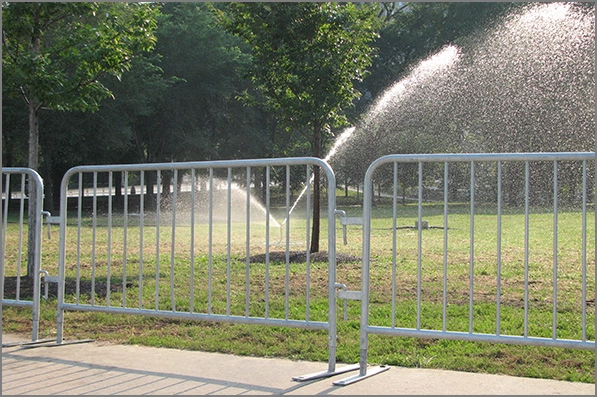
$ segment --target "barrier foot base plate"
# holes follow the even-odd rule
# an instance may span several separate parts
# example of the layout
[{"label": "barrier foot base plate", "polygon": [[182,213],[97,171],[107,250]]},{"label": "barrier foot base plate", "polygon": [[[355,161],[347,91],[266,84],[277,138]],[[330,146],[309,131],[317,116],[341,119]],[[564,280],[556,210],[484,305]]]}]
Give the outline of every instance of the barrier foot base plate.
[{"label": "barrier foot base plate", "polygon": [[350,365],[343,367],[339,368],[334,371],[330,372],[331,371],[326,371],[308,374],[306,375],[293,377],[292,379],[296,381],[302,382],[306,381],[319,379],[326,378],[333,376],[351,371],[357,370],[360,368],[359,364]]},{"label": "barrier foot base plate", "polygon": [[366,375],[359,375],[361,374],[356,375],[340,380],[333,382],[334,385],[341,386],[345,386],[359,381],[389,370],[391,368],[388,366],[378,366],[374,367],[367,368]]},{"label": "barrier foot base plate", "polygon": [[64,340],[60,343],[57,343],[55,339],[54,340],[53,338],[52,343],[48,343],[42,344],[41,343],[33,345],[26,345],[21,347],[26,348],[47,347],[53,347],[69,345],[74,344],[87,343],[94,342],[94,339],[69,340]]},{"label": "barrier foot base plate", "polygon": [[23,346],[30,346],[43,344],[49,342],[55,341],[55,337],[50,339],[40,339],[33,341],[23,341],[4,343],[2,344],[2,348],[8,347]]}]

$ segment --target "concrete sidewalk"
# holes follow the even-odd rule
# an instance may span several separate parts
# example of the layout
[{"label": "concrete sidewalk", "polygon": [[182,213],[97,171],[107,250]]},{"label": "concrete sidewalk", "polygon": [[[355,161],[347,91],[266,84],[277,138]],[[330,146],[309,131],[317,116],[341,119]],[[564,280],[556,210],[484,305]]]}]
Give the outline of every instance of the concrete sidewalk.
[{"label": "concrete sidewalk", "polygon": [[28,340],[20,335],[2,334],[2,395],[15,395],[30,394],[41,395],[64,394],[77,395],[154,394],[163,395],[186,394],[196,395],[215,394],[234,395],[238,394],[275,395],[280,394],[303,395],[329,394],[334,395],[534,395],[595,395],[595,385],[591,384],[428,369],[417,369],[394,367],[380,374],[346,386],[336,386],[331,382],[359,374],[355,371],[314,381],[296,382],[293,377],[327,370],[327,364],[292,360],[248,357],[172,349],[110,344],[96,342],[59,345],[54,344],[29,348],[17,345],[4,348],[4,344]]}]

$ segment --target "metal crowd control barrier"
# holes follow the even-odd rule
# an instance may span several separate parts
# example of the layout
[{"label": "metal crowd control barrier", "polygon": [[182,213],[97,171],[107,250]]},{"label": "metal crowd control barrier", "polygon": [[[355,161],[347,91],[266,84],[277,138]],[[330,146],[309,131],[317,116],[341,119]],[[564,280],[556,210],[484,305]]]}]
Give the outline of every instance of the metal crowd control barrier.
[{"label": "metal crowd control barrier", "polygon": [[[32,308],[32,326],[31,343],[43,342],[38,340],[40,307],[41,244],[43,181],[37,172],[28,168],[2,167],[2,226],[0,233],[2,251],[0,257],[1,264],[2,294],[2,305],[11,306],[28,307]],[[35,250],[31,257],[33,261],[32,268],[33,276],[29,284],[29,268],[28,241],[33,237]],[[32,222],[27,215],[29,202],[36,206],[35,218]],[[10,284],[10,292],[6,290]]]},{"label": "metal crowd control barrier", "polygon": [[[335,176],[326,161],[314,158],[274,159],[97,166],[81,166],[70,169],[62,179],[60,222],[59,285],[57,313],[57,344],[63,344],[63,331],[66,311],[104,312],[189,320],[290,327],[328,331],[328,371],[296,378],[305,380],[358,369],[358,365],[336,369],[336,325]],[[327,284],[321,286],[311,276],[312,269],[322,265],[312,261],[310,251],[313,174],[321,169],[322,180],[327,180]],[[292,191],[303,186],[304,190],[295,200]],[[291,257],[303,254],[302,263],[291,262]]]},{"label": "metal crowd control barrier", "polygon": [[[362,291],[355,292],[361,300],[360,374],[333,383],[337,385],[347,385],[383,371],[384,366],[367,368],[369,334],[556,347],[594,350],[594,314],[586,309],[594,299],[594,263],[588,263],[587,252],[594,252],[594,237],[587,233],[587,203],[596,195],[593,180],[595,153],[517,153],[513,154],[465,154],[391,155],[380,158],[370,165],[364,181]],[[373,223],[372,216],[375,180],[379,185],[392,186],[387,195],[393,206],[391,263],[371,263],[371,252]],[[414,167],[416,211],[402,215],[405,206],[399,207],[398,186],[404,180],[406,167]],[[371,310],[388,312],[385,323],[370,323]],[[391,281],[382,287],[372,287],[374,277],[387,277],[389,272]],[[506,327],[504,318],[518,316],[521,325],[517,328],[510,324]],[[410,245],[399,252],[395,242],[410,240]],[[545,243],[535,237],[547,233],[553,236]],[[469,240],[458,251],[456,239]],[[538,307],[547,312],[547,318],[537,316]],[[453,321],[467,312],[467,321]],[[413,318],[405,319],[406,312],[416,312]],[[547,254],[537,252],[542,243]],[[430,200],[439,204],[434,208],[429,206]],[[412,303],[409,308],[402,305],[405,300]],[[438,222],[438,227],[429,226],[432,221]],[[407,218],[413,224],[401,224]],[[494,317],[489,327],[487,317]],[[564,263],[564,255],[572,265]],[[513,208],[519,203],[518,214]]]},{"label": "metal crowd control barrier", "polygon": [[[444,154],[384,156],[371,164],[365,176],[363,218],[348,218],[336,208],[334,172],[325,161],[314,158],[296,158],[74,167],[62,178],[58,267],[58,291],[56,344],[64,344],[65,311],[78,311],[136,315],[189,320],[326,330],[328,334],[328,371],[293,378],[299,381],[321,378],[358,369],[359,374],[333,383],[344,386],[389,369],[385,366],[367,367],[369,334],[595,350],[592,334],[595,315],[586,308],[594,301],[594,263],[588,257],[595,238],[588,231],[589,202],[595,195],[595,153],[513,153],[509,154]],[[2,304],[33,307],[33,341],[38,337],[40,282],[34,283],[33,300],[22,299],[16,286],[16,297],[4,296],[5,277],[13,272],[18,287],[22,271],[24,211],[26,176],[38,186],[36,200],[41,204],[43,184],[34,170],[2,168],[7,187],[2,208]],[[341,214],[341,225],[363,225],[362,290],[353,292],[336,282],[336,239],[335,216]],[[361,300],[360,363],[336,369],[336,289],[341,300]],[[310,251],[313,174],[320,169],[327,184],[327,264],[312,260]],[[15,196],[20,207],[17,236],[7,252],[6,240],[14,228],[8,228],[11,174],[21,174],[21,189]],[[391,229],[391,249],[377,257],[389,259],[371,263],[372,240]],[[391,202],[390,221],[373,217],[373,199]],[[39,279],[41,251],[41,210],[35,220],[36,247],[35,274]],[[387,313],[384,320],[370,320],[371,310]],[[547,307],[548,319],[538,317],[535,309]],[[416,205],[398,205],[400,187],[402,204],[412,200]],[[520,327],[504,319],[519,318]],[[405,312],[415,312],[414,318],[406,318]],[[385,250],[387,242],[375,248]]]}]

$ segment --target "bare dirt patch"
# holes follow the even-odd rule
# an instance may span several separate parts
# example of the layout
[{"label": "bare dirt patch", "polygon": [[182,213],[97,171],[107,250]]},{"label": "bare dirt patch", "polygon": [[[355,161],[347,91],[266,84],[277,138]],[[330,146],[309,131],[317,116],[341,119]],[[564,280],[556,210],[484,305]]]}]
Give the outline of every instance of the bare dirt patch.
[{"label": "bare dirt patch", "polygon": [[[288,251],[288,259],[289,263],[305,263],[307,260],[307,251]],[[361,261],[361,258],[356,256],[342,253],[336,253],[336,263],[355,263]],[[274,251],[269,253],[269,261],[272,262],[285,263],[287,259],[286,251]],[[322,251],[310,254],[310,262],[328,262],[329,256],[327,251]],[[258,254],[250,257],[250,263],[266,263],[266,254]]]},{"label": "bare dirt patch", "polygon": [[[19,281],[16,277],[5,277],[4,288],[4,299],[17,299],[17,285],[19,285],[18,292],[18,298],[22,300],[30,300],[33,296],[33,280],[26,276],[22,276]],[[98,297],[105,297],[107,294],[107,282],[96,280],[94,284],[89,280],[79,280],[78,286],[76,280],[68,277],[65,281],[65,295],[75,295],[77,291],[81,294],[90,294],[92,290]],[[57,283],[48,283],[48,297],[57,297]],[[122,284],[110,284],[110,292],[122,291]],[[40,292],[41,296],[45,294],[45,285],[42,281]],[[132,286],[128,282],[127,287]]]},{"label": "bare dirt patch", "polygon": [[[98,297],[106,297],[108,286],[104,280],[97,280],[92,284],[91,280],[80,279],[78,285],[75,279],[67,278],[65,281],[65,295],[85,294],[89,294],[93,291]],[[17,299],[17,284],[19,285],[18,290],[19,299],[23,299],[27,300],[33,298],[33,284],[32,279],[26,276],[21,276],[19,281],[15,276],[5,278],[4,287],[4,298],[9,299]],[[356,256],[343,253],[336,253],[336,264],[351,263],[359,263],[362,259]],[[289,251],[288,256],[289,263],[306,263],[307,252],[303,251]],[[286,263],[286,251],[273,251],[269,253],[269,261],[273,263]],[[310,254],[310,261],[314,262],[327,263],[329,259],[328,251],[322,251]],[[57,283],[48,283],[48,297],[57,297]],[[250,256],[250,263],[265,263],[266,259],[265,254]],[[110,286],[110,292],[122,291],[122,283],[112,283]],[[44,295],[45,289],[44,284],[42,281],[40,293]],[[127,283],[127,287],[132,286]]]}]

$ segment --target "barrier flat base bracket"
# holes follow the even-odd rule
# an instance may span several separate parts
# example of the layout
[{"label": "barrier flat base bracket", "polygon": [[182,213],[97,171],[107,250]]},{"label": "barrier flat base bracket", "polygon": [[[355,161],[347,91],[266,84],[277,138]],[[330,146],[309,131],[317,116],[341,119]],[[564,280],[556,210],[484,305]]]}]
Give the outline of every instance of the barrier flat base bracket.
[{"label": "barrier flat base bracket", "polygon": [[56,339],[51,339],[52,343],[41,343],[25,345],[21,346],[24,348],[48,347],[53,347],[69,345],[74,344],[87,343],[94,342],[94,339],[69,340],[68,341],[64,340],[60,343],[56,343]]},{"label": "barrier flat base bracket", "polygon": [[333,382],[333,385],[340,386],[345,386],[362,380],[386,371],[391,368],[388,366],[378,366],[374,367],[367,368],[366,375],[359,375],[361,374],[356,375],[340,380]]},{"label": "barrier flat base bracket", "polygon": [[296,381],[302,382],[312,380],[320,379],[329,377],[344,373],[351,371],[358,370],[361,366],[358,364],[349,365],[341,368],[339,368],[332,372],[326,371],[308,374],[306,375],[293,377],[292,379]]},{"label": "barrier flat base bracket", "polygon": [[40,339],[33,341],[24,341],[14,342],[4,343],[2,344],[2,348],[8,347],[23,346],[29,346],[40,345],[49,342],[55,341],[55,337],[51,339]]}]

